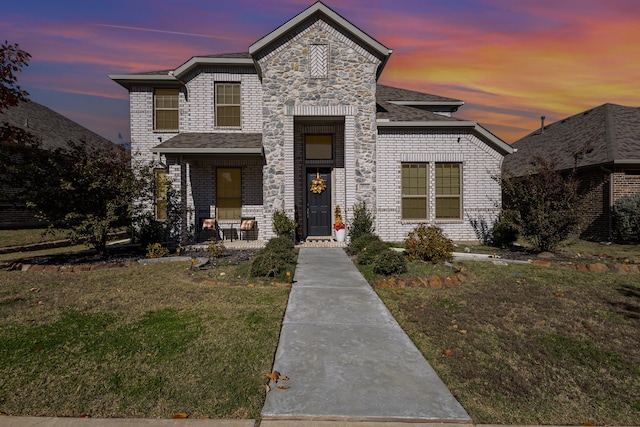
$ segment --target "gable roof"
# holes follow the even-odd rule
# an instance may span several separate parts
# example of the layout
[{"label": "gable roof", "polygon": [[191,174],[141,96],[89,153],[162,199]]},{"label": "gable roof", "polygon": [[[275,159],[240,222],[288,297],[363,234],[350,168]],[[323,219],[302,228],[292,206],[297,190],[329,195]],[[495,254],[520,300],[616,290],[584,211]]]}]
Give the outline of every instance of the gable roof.
[{"label": "gable roof", "polygon": [[291,32],[301,25],[310,20],[321,19],[340,29],[351,37],[359,42],[359,44],[381,59],[381,63],[377,71],[377,76],[379,77],[389,57],[393,51],[364,32],[333,10],[320,1],[318,1],[270,33],[266,35],[254,43],[249,47],[249,53],[255,57],[275,43],[284,38]]},{"label": "gable roof", "polygon": [[45,106],[32,101],[27,102],[21,101],[17,106],[8,108],[0,113],[0,125],[7,123],[15,127],[23,129],[41,141],[41,148],[51,150],[68,147],[68,141],[79,142],[93,150],[113,149],[116,145],[110,141]]},{"label": "gable roof", "polygon": [[533,132],[512,144],[517,149],[517,153],[507,157],[504,163],[505,169],[518,177],[531,169],[532,160],[538,156],[554,159],[558,170],[604,165],[627,164],[640,164],[640,107],[629,107],[608,103],[558,121]]}]

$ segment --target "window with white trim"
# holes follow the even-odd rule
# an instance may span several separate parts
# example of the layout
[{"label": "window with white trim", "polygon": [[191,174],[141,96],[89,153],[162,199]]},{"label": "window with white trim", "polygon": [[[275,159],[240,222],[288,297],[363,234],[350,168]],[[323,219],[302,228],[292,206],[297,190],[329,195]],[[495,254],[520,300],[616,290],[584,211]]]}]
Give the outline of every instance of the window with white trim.
[{"label": "window with white trim", "polygon": [[436,219],[461,219],[462,205],[461,178],[462,172],[462,165],[459,163],[436,163],[435,168],[436,210]]},{"label": "window with white trim", "polygon": [[428,163],[403,163],[401,175],[402,219],[413,220],[426,220],[428,213]]},{"label": "window with white trim", "polygon": [[215,83],[215,115],[216,126],[223,127],[241,127],[241,96],[240,83]]},{"label": "window with white trim", "polygon": [[175,88],[156,88],[154,91],[154,129],[161,131],[178,131],[179,127],[179,89]]}]

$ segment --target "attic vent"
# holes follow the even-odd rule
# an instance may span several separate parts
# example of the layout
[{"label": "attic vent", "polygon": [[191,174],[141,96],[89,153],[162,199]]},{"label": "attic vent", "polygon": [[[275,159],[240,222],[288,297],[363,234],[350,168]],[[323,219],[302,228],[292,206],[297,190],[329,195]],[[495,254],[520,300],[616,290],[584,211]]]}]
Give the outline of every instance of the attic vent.
[{"label": "attic vent", "polygon": [[316,79],[322,79],[328,77],[328,44],[313,44],[309,46],[308,56],[309,54],[310,73],[310,77]]}]

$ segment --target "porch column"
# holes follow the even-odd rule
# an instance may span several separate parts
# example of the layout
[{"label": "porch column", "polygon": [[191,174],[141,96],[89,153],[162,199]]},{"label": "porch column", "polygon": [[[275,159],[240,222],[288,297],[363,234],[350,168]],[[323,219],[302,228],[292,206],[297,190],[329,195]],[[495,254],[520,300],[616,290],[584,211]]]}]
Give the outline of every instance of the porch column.
[{"label": "porch column", "polygon": [[344,145],[345,191],[345,204],[346,219],[349,221],[353,219],[353,209],[356,199],[355,191],[356,187],[355,172],[356,168],[355,159],[355,118],[353,115],[345,116]]},{"label": "porch column", "polygon": [[295,172],[294,165],[295,161],[294,150],[294,116],[287,114],[284,120],[284,180],[284,208],[290,218],[294,218],[295,210],[295,188],[294,176]]}]

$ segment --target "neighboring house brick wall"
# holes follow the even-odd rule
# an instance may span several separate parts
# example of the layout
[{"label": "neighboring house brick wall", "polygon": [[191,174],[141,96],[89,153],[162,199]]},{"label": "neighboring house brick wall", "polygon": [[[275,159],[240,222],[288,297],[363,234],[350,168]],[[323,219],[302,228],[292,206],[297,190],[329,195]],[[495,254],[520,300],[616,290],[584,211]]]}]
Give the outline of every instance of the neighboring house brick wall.
[{"label": "neighboring house brick wall", "polygon": [[580,236],[587,239],[605,239],[609,237],[610,217],[610,173],[600,169],[592,169],[587,171],[580,171],[577,176],[579,180],[579,192],[582,199],[585,203],[582,209],[580,228]]},{"label": "neighboring house brick wall", "polygon": [[[257,60],[262,70],[263,106],[263,142],[265,153],[264,181],[265,215],[270,216],[275,208],[286,208],[293,217],[293,206],[284,206],[288,196],[292,201],[295,194],[287,194],[284,188],[293,189],[293,176],[284,176],[288,183],[283,182],[286,154],[285,150],[293,148],[291,144],[286,144],[285,139],[291,140],[293,136],[292,128],[285,132],[286,117],[292,115],[354,115],[352,128],[354,136],[346,135],[344,141],[352,141],[358,175],[350,178],[355,182],[355,201],[364,200],[371,206],[375,207],[375,143],[376,139],[375,108],[376,71],[380,61],[352,40],[319,19],[309,24],[271,51],[262,54]],[[317,43],[328,44],[328,65],[327,78],[312,79],[308,61],[309,46]]]},{"label": "neighboring house brick wall", "polygon": [[613,195],[612,202],[614,203],[621,198],[633,195],[640,192],[640,170],[636,169],[632,169],[616,168],[615,172],[612,174],[613,184]]},{"label": "neighboring house brick wall", "polygon": [[[446,235],[453,240],[464,241],[476,240],[475,231],[470,222],[472,219],[485,220],[490,226],[500,213],[501,199],[501,191],[494,178],[500,174],[503,157],[471,134],[443,131],[386,129],[378,135],[378,207],[376,217],[376,232],[383,240],[394,241],[402,241],[419,223],[435,224],[442,228]],[[462,164],[462,218],[458,220],[435,220],[435,171],[434,166],[436,162],[454,162]],[[401,177],[401,165],[405,162],[429,164],[428,203],[428,221],[409,220],[402,220]]]}]

